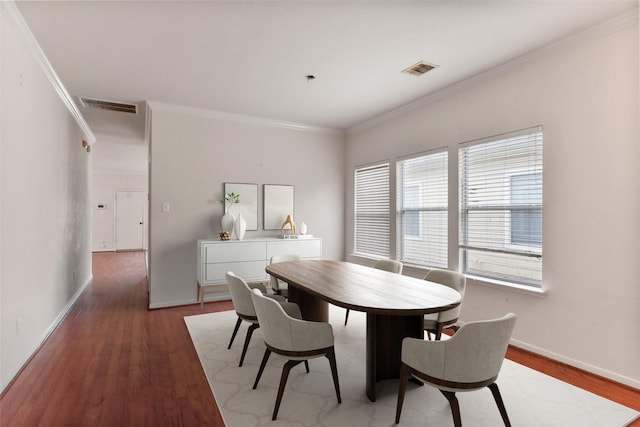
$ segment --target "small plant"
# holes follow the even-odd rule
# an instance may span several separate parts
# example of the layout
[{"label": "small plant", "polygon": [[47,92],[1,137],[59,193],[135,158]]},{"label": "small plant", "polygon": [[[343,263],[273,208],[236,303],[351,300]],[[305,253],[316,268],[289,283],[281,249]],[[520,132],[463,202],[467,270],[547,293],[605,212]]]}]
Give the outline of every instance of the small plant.
[{"label": "small plant", "polygon": [[234,204],[238,204],[240,201],[240,195],[236,193],[232,192],[226,195],[223,199],[219,199],[219,203],[226,208],[227,204],[233,205]]}]

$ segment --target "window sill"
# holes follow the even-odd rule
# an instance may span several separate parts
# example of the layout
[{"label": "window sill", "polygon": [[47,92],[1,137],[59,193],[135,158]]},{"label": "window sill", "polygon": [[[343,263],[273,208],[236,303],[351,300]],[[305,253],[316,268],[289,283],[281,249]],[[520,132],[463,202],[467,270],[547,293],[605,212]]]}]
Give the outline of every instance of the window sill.
[{"label": "window sill", "polygon": [[466,275],[467,279],[467,284],[470,284],[483,286],[526,294],[544,297],[548,291],[543,288],[535,288],[530,286],[522,285],[505,281],[470,275]]}]

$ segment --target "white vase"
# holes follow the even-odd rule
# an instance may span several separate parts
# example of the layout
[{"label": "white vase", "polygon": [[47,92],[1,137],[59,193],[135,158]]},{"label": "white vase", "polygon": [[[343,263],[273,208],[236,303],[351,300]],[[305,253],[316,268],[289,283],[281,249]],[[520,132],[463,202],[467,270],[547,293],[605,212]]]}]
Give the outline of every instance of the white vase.
[{"label": "white vase", "polygon": [[246,230],[246,222],[244,218],[243,218],[241,214],[239,214],[235,221],[234,226],[234,231],[237,239],[239,240],[243,240]]},{"label": "white vase", "polygon": [[228,231],[229,233],[233,232],[235,221],[235,217],[230,212],[228,208],[225,208],[225,213],[221,219],[221,223],[222,231]]},{"label": "white vase", "polygon": [[303,222],[300,227],[300,234],[302,235],[306,235],[307,233],[307,225]]}]

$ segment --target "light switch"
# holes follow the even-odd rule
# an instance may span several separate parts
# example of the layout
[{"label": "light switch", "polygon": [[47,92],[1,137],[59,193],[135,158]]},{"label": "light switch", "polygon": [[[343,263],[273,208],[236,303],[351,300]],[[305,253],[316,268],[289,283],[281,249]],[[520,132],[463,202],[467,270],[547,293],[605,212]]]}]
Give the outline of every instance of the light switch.
[{"label": "light switch", "polygon": [[162,212],[165,213],[171,212],[170,211],[170,203],[168,202],[163,202],[162,205]]}]

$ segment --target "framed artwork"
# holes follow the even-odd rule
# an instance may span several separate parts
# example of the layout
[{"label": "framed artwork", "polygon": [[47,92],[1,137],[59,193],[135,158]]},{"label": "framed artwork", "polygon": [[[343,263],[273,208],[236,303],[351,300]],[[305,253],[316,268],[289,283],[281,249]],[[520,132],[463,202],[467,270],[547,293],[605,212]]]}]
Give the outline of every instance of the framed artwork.
[{"label": "framed artwork", "polygon": [[233,205],[230,209],[231,212],[236,218],[240,213],[246,222],[246,230],[250,230],[254,231],[258,229],[258,184],[231,183],[224,183],[224,196],[232,192],[238,194],[239,194],[239,203]]},{"label": "framed artwork", "polygon": [[264,230],[279,230],[288,215],[294,216],[294,186],[290,185],[280,185],[264,184]]}]

